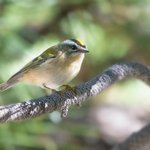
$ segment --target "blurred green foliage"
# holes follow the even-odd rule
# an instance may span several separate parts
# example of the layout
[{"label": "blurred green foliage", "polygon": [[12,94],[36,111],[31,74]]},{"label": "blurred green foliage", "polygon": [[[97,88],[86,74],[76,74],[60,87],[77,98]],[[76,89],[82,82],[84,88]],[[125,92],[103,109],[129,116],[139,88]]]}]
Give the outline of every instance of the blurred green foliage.
[{"label": "blurred green foliage", "polygon": [[[6,80],[30,60],[42,52],[47,48],[60,41],[70,38],[78,38],[83,39],[91,53],[86,58],[79,76],[75,79],[74,84],[86,81],[87,80],[97,74],[105,68],[110,65],[118,62],[130,60],[137,60],[145,63],[150,64],[150,10],[150,0],[77,0],[28,0],[24,1],[16,0],[0,0],[0,83]],[[69,116],[65,119],[61,120],[59,114],[48,114],[37,119],[29,120],[23,122],[4,124],[0,126],[0,149],[5,150],[22,150],[26,149],[45,150],[56,150],[93,149],[89,146],[83,145],[81,137],[89,137],[93,139],[99,139],[100,136],[96,129],[87,122],[86,118],[91,106],[90,102],[79,108],[72,108],[69,112]],[[0,94],[0,99],[1,105],[32,99],[44,95],[44,93],[40,88],[29,85],[21,84],[7,91]]]}]

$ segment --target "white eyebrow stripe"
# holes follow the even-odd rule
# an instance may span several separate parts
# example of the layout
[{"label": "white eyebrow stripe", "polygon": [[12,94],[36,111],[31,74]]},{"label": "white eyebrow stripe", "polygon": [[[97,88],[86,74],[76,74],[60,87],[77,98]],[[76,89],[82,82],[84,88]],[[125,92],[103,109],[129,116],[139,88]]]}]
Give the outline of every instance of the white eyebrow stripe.
[{"label": "white eyebrow stripe", "polygon": [[65,40],[63,43],[71,45],[75,45],[73,44],[77,45],[78,44],[73,41],[69,40]]}]

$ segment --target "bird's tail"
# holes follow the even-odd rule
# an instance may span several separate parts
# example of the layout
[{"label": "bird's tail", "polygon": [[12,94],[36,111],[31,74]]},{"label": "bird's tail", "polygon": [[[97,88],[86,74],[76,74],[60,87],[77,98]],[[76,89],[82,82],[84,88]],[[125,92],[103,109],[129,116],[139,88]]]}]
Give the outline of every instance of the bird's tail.
[{"label": "bird's tail", "polygon": [[3,82],[5,83],[0,84],[0,90],[1,92],[6,90],[11,87],[9,85],[7,82]]},{"label": "bird's tail", "polygon": [[4,91],[12,87],[22,79],[22,73],[17,73],[14,75],[5,82],[1,84],[0,85],[0,92]]},{"label": "bird's tail", "polygon": [[12,87],[15,83],[11,83],[5,82],[1,84],[0,85],[0,90],[1,92],[6,90]]},{"label": "bird's tail", "polygon": [[0,91],[2,92],[12,87],[21,80],[20,79],[18,76],[13,76],[15,77],[12,77],[7,81],[1,84],[0,85]]}]

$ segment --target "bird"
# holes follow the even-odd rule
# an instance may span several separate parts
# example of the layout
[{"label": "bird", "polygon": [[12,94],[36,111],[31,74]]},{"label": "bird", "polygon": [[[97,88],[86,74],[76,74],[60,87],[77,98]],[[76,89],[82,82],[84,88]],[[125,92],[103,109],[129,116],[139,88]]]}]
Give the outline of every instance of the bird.
[{"label": "bird", "polygon": [[5,82],[1,84],[0,85],[0,90],[1,92],[6,90],[12,87],[18,83],[20,82],[24,82],[38,86],[42,88],[47,89],[55,90],[61,87],[62,86],[67,86],[67,85],[72,79],[76,77],[79,72],[86,53],[90,52],[89,51],[81,40],[71,38],[73,39],[68,39],[61,42],[55,45],[50,47],[41,54],[25,65],[21,70],[16,73]]}]

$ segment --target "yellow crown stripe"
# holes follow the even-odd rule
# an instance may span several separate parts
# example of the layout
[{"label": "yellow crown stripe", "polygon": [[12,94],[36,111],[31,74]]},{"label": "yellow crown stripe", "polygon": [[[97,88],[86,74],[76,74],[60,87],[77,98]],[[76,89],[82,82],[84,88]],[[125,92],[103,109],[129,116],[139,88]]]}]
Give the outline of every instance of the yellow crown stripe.
[{"label": "yellow crown stripe", "polygon": [[82,41],[83,40],[77,39],[69,39],[72,41],[79,45],[80,45],[80,46],[85,48],[86,47]]},{"label": "yellow crown stripe", "polygon": [[84,42],[80,39],[78,38],[77,40],[79,44],[84,46]]}]

